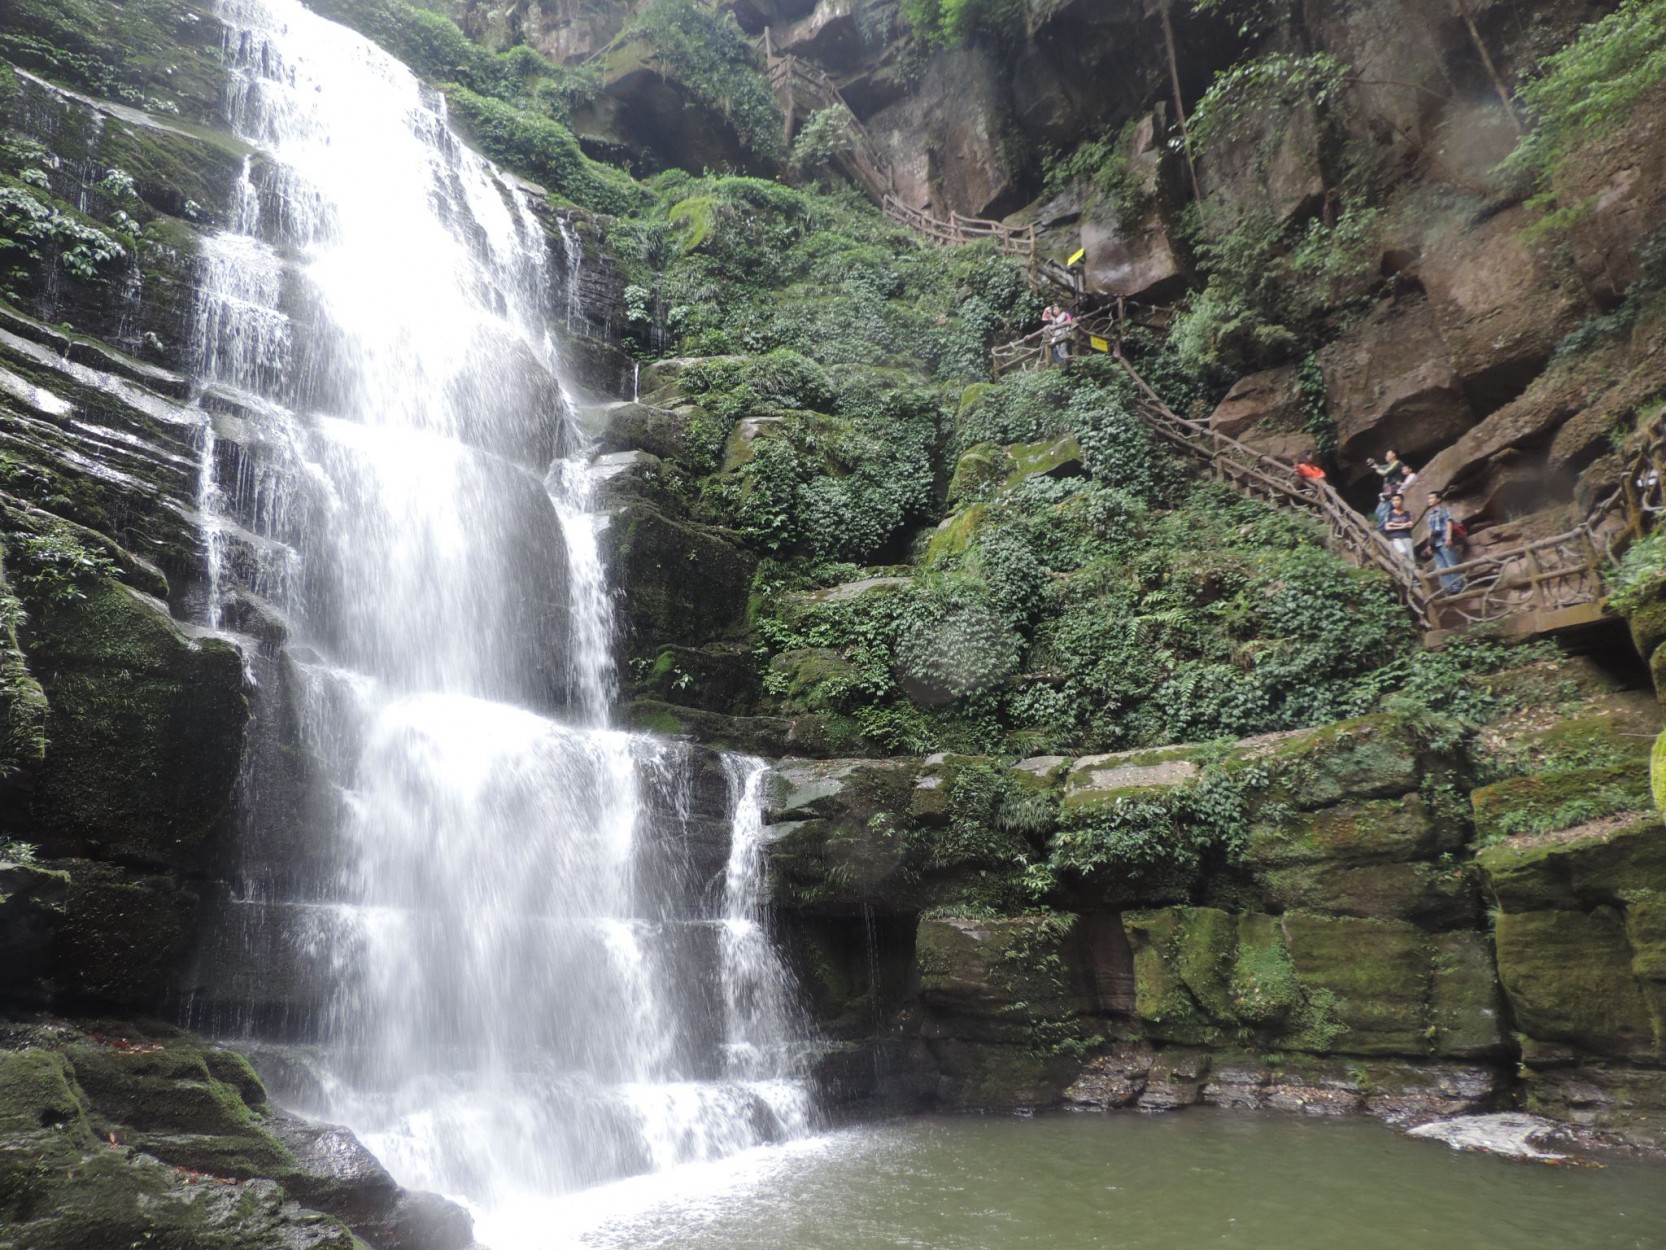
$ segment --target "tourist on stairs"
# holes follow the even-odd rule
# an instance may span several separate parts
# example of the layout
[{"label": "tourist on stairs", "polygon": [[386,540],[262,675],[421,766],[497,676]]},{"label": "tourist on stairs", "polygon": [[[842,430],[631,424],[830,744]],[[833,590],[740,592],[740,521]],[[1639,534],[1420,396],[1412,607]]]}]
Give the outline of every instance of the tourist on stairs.
[{"label": "tourist on stairs", "polygon": [[1384,490],[1402,490],[1416,479],[1416,475],[1404,461],[1399,458],[1393,449],[1386,451],[1384,461],[1380,463],[1368,457],[1366,463],[1383,479]]},{"label": "tourist on stairs", "polygon": [[1294,472],[1301,477],[1309,481],[1322,481],[1326,479],[1326,472],[1315,462],[1315,450],[1310,449],[1303,451],[1294,467]]},{"label": "tourist on stairs", "polygon": [[[1444,504],[1442,495],[1431,491],[1428,496],[1428,507],[1424,519],[1431,549],[1437,567],[1443,570],[1451,568],[1463,561],[1458,549],[1458,526],[1450,511]],[[1463,578],[1457,575],[1442,573],[1440,580],[1443,591],[1454,594],[1463,588]]]},{"label": "tourist on stairs", "polygon": [[1382,532],[1396,552],[1415,567],[1416,561],[1412,532],[1416,523],[1412,515],[1405,507],[1403,494],[1395,493],[1390,497],[1390,507],[1380,526]]}]

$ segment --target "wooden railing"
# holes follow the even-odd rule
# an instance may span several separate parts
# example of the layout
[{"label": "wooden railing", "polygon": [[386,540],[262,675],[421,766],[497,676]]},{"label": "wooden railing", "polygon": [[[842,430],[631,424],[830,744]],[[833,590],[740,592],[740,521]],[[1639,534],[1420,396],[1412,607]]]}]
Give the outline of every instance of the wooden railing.
[{"label": "wooden railing", "polygon": [[1033,226],[1011,227],[997,221],[968,217],[952,211],[947,221],[903,203],[894,193],[885,196],[880,205],[888,215],[910,227],[928,240],[947,245],[961,244],[991,239],[997,243],[1003,253],[1033,259],[1036,253],[1036,234]]},{"label": "wooden railing", "polygon": [[1033,262],[1036,254],[1036,235],[1033,226],[1009,227],[998,221],[968,217],[952,211],[946,221],[903,202],[896,194],[894,179],[879,150],[826,72],[794,55],[775,55],[767,31],[758,43],[765,56],[770,85],[782,105],[786,138],[792,140],[804,105],[811,110],[842,108],[849,117],[850,143],[836,153],[834,159],[887,214],[929,240],[947,245],[993,239],[1004,254],[1020,256]]}]

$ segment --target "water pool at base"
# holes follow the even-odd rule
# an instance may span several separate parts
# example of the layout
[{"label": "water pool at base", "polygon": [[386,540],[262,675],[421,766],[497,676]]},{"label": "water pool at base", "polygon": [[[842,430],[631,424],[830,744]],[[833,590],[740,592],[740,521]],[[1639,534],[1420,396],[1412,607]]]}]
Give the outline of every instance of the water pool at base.
[{"label": "water pool at base", "polygon": [[1659,1250],[1666,1245],[1666,1165],[1620,1158],[1601,1168],[1528,1164],[1454,1152],[1440,1144],[1407,1139],[1374,1122],[1195,1113],[1158,1118],[1118,1115],[928,1119],[857,1129],[609,1186],[557,1201],[482,1212],[477,1234],[483,1246],[639,1250],[885,1250],[899,1247],[938,1250],[1204,1250]]}]

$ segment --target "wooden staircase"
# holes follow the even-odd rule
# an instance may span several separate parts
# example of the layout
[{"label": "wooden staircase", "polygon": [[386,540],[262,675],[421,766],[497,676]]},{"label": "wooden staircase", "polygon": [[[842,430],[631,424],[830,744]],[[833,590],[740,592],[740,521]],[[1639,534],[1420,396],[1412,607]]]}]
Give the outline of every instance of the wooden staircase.
[{"label": "wooden staircase", "polygon": [[[1385,572],[1420,630],[1433,643],[1482,624],[1517,637],[1550,633],[1595,623],[1607,617],[1603,571],[1627,542],[1650,528],[1666,507],[1666,498],[1659,498],[1666,475],[1666,418],[1646,432],[1623,484],[1594,506],[1582,523],[1563,533],[1498,550],[1485,550],[1449,569],[1424,568],[1400,558],[1368,518],[1349,506],[1328,482],[1303,480],[1288,464],[1174,412],[1128,361],[1118,338],[1110,352],[1135,386],[1137,413],[1160,439],[1201,463],[1209,475],[1244,495],[1273,505],[1298,507],[1320,518],[1329,546],[1357,566]],[[1461,578],[1461,588],[1447,591],[1441,579]]]}]

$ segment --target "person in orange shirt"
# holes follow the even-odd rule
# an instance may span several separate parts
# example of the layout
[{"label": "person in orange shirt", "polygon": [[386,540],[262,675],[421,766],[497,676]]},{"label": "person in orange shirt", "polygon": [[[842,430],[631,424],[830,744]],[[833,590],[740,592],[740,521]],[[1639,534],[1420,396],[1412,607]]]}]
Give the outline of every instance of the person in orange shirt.
[{"label": "person in orange shirt", "polygon": [[1303,452],[1294,467],[1294,471],[1303,478],[1312,481],[1320,481],[1325,480],[1327,476],[1325,472],[1315,461],[1315,452],[1310,449]]}]

